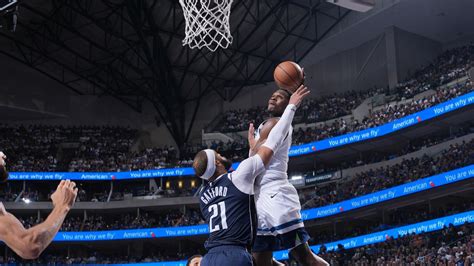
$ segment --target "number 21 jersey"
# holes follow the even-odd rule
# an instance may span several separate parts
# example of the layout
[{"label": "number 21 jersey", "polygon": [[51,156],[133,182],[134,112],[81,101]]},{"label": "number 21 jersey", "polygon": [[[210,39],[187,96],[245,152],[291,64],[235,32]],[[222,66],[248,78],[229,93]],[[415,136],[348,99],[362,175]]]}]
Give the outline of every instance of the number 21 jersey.
[{"label": "number 21 jersey", "polygon": [[255,232],[254,227],[256,221],[254,200],[252,195],[244,193],[237,188],[232,181],[232,174],[224,174],[219,177],[202,188],[199,195],[200,201],[200,207],[202,214],[209,226],[209,237],[205,244],[205,249],[210,249],[217,246],[228,245],[237,245],[247,247],[251,247]]}]

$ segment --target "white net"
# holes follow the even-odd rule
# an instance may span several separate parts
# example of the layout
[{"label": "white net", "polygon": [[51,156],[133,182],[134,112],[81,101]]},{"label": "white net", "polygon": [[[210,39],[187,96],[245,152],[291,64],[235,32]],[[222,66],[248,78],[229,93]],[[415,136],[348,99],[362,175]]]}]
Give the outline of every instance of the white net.
[{"label": "white net", "polygon": [[213,52],[220,47],[225,49],[232,43],[232,39],[229,22],[231,7],[233,0],[178,0],[182,7],[185,20],[185,37],[183,40],[183,46],[188,44],[191,49],[206,47]]}]

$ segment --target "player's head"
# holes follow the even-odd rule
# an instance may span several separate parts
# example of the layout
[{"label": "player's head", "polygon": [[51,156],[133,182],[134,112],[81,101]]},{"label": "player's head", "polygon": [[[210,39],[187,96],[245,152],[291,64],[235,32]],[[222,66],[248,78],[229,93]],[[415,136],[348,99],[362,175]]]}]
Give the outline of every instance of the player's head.
[{"label": "player's head", "polygon": [[290,92],[287,91],[282,89],[278,89],[273,93],[268,102],[268,106],[267,110],[274,116],[281,116],[289,102],[289,100],[291,96]]},{"label": "player's head", "polygon": [[196,175],[203,179],[212,181],[217,177],[225,173],[230,169],[232,165],[232,161],[224,157],[218,153],[211,149],[206,149],[197,153],[194,159],[193,164],[193,168]]},{"label": "player's head", "polygon": [[6,156],[3,152],[0,151],[0,183],[7,181],[9,174],[6,168],[6,162],[5,164]]},{"label": "player's head", "polygon": [[187,262],[186,266],[200,266],[200,263],[202,259],[202,256],[200,255],[194,255],[188,259]]}]

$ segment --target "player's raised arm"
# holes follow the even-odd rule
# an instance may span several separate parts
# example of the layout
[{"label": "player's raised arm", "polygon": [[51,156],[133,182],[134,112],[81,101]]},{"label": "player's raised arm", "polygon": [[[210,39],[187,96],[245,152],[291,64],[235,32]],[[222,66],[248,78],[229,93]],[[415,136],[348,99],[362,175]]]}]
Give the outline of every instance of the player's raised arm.
[{"label": "player's raised arm", "polygon": [[53,210],[44,222],[26,230],[19,220],[5,210],[4,206],[0,202],[0,240],[4,242],[21,257],[25,259],[36,259],[51,242],[59,230],[66,216],[73,204],[77,195],[77,188],[75,188],[75,183],[68,180],[62,180],[56,190],[51,197],[54,206]]},{"label": "player's raised arm", "polygon": [[302,84],[292,95],[290,98],[289,103],[284,112],[282,116],[278,121],[270,132],[267,139],[263,145],[259,147],[257,153],[261,157],[262,161],[265,166],[269,163],[273,154],[276,149],[284,139],[288,133],[295,113],[297,108],[305,97],[310,93],[309,89]]},{"label": "player's raised arm", "polygon": [[[232,174],[234,184],[243,192],[249,194],[253,194],[255,178],[265,170],[265,168],[269,163],[276,149],[285,138],[288,133],[290,127],[297,107],[305,97],[309,94],[309,90],[306,87],[302,86],[290,97],[289,103],[281,117],[271,131],[265,143],[258,148],[257,154],[242,161],[238,168]],[[251,136],[249,132],[249,140],[252,141]],[[252,130],[252,125],[250,129]]]}]

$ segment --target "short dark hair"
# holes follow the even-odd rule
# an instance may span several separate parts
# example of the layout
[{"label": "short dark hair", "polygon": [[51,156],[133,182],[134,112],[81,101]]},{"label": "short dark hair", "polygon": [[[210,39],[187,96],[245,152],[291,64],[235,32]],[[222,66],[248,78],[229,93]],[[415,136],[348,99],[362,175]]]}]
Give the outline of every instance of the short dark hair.
[{"label": "short dark hair", "polygon": [[285,89],[280,88],[276,91],[280,91],[284,93],[283,94],[287,97],[288,101],[291,97],[292,93],[289,91]]},{"label": "short dark hair", "polygon": [[197,254],[195,255],[194,255],[187,260],[187,262],[186,266],[189,266],[191,262],[194,258],[196,258],[203,257],[201,255]]},{"label": "short dark hair", "polygon": [[205,172],[207,168],[207,161],[208,161],[206,152],[203,150],[199,152],[198,152],[195,157],[193,161],[193,165],[192,166],[194,170],[196,175],[200,177],[200,176],[204,175]]}]

